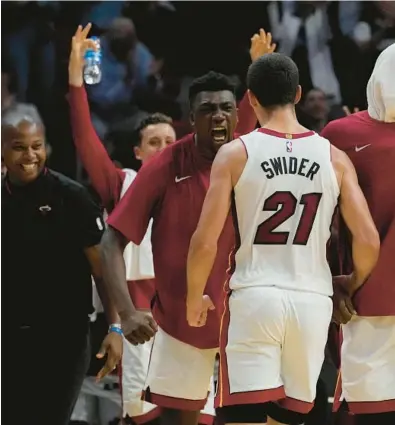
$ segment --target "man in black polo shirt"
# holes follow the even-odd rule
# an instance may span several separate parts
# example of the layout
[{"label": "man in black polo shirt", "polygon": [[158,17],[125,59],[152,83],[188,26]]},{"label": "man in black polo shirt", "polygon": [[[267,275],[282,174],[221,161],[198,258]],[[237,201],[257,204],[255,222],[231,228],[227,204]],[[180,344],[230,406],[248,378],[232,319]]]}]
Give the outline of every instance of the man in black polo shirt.
[{"label": "man in black polo shirt", "polygon": [[85,188],[64,176],[45,167],[46,153],[44,129],[39,116],[31,106],[19,104],[7,111],[2,120],[2,155],[8,172],[2,183],[2,285],[6,311],[3,317],[3,372],[7,379],[3,383],[5,422],[14,425],[67,425],[89,363],[89,329],[88,314],[92,312],[92,290],[91,275],[93,275],[110,324],[110,333],[106,336],[99,358],[106,352],[107,362],[100,374],[106,374],[114,368],[122,353],[122,332],[119,325],[119,318],[102,284],[100,258],[98,247],[104,228],[100,209],[92,200]]}]

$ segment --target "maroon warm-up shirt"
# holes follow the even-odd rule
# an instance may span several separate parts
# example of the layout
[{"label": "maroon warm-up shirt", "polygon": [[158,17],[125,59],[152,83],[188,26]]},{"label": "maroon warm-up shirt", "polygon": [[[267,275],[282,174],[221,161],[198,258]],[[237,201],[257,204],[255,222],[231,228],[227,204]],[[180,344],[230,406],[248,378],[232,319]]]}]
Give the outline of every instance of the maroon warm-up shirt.
[{"label": "maroon warm-up shirt", "polygon": [[[115,166],[97,135],[91,122],[89,106],[85,89],[84,87],[77,87],[69,86],[69,94],[70,112],[74,143],[81,161],[89,176],[93,186],[99,195],[104,206],[109,213],[113,210],[115,206],[119,201],[123,183],[125,176],[125,172]],[[129,282],[129,291],[136,308],[149,309],[151,301],[155,293],[155,283],[153,279],[147,280]],[[237,133],[244,134],[250,132],[255,128],[257,121],[256,117],[249,103],[248,96],[245,95],[239,105]],[[131,155],[133,154],[131,145]]]},{"label": "maroon warm-up shirt", "polygon": [[[381,247],[379,260],[371,276],[355,297],[355,301],[358,313],[365,316],[390,316],[395,315],[395,178],[395,123],[386,123],[374,120],[369,116],[366,110],[332,122],[325,127],[320,135],[326,138],[336,147],[346,152],[355,166],[360,184],[368,203],[373,218],[380,235]],[[349,261],[345,266],[345,273],[352,271],[352,265]]]},{"label": "maroon warm-up shirt", "polygon": [[120,231],[127,239],[137,244],[141,242],[151,217],[153,218],[152,241],[157,295],[153,313],[161,328],[172,336],[181,341],[202,349],[218,347],[220,321],[224,292],[224,285],[227,278],[227,270],[229,266],[229,257],[235,242],[235,235],[232,220],[228,217],[218,243],[218,253],[204,293],[210,296],[217,309],[209,312],[206,326],[199,328],[190,327],[186,320],[186,262],[191,238],[197,226],[208,187],[212,162],[204,159],[200,156],[195,146],[193,135],[189,135],[167,148],[142,167],[133,183],[109,218],[108,224]]}]

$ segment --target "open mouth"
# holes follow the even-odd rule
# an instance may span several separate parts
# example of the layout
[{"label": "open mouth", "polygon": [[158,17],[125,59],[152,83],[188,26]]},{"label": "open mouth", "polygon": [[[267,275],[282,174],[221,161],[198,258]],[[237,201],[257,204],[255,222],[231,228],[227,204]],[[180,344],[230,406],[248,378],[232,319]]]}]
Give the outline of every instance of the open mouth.
[{"label": "open mouth", "polygon": [[211,133],[213,140],[217,143],[222,143],[226,140],[227,136],[227,129],[224,127],[214,127]]},{"label": "open mouth", "polygon": [[38,167],[38,163],[33,163],[29,164],[20,164],[21,169],[26,173],[31,173],[36,171]]}]

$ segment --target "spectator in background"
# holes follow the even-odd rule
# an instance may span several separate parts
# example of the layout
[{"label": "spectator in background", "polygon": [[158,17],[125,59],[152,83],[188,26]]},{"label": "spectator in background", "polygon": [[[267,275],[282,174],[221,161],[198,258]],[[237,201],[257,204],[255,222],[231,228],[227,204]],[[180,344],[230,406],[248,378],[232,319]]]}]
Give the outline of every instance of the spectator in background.
[{"label": "spectator in background", "polygon": [[147,48],[138,39],[133,22],[127,18],[117,18],[112,23],[109,29],[101,39],[102,63],[102,79],[99,84],[88,87],[88,97],[91,105],[92,121],[96,131],[103,142],[112,126],[131,117],[138,109],[135,103],[135,89],[146,85],[151,74],[151,69],[154,58]]},{"label": "spectator in background", "polygon": [[1,110],[3,114],[6,109],[10,108],[14,104],[16,100],[17,86],[17,78],[15,73],[10,64],[6,61],[2,59],[1,84]]},{"label": "spectator in background", "polygon": [[[3,6],[6,18],[2,20],[2,33],[5,32],[5,50],[16,72],[17,86],[17,100],[22,101],[30,100],[35,103],[44,102],[50,94],[55,80],[55,48],[53,40],[53,22],[59,10],[60,2],[56,1],[20,1],[18,2],[6,2]],[[33,71],[33,80],[30,87],[34,89],[34,93],[28,93],[30,76]]]},{"label": "spectator in background", "polygon": [[110,26],[114,19],[121,17],[125,5],[125,1],[91,1],[84,3],[88,3],[86,8],[83,12],[82,16],[80,20],[81,25],[85,26],[89,23],[93,24],[92,25],[92,34],[99,35],[109,29]]},{"label": "spectator in background", "polygon": [[328,121],[329,107],[326,95],[323,91],[319,89],[314,88],[307,92],[307,93],[304,97],[299,108],[299,112],[302,119],[304,125],[308,128],[318,133],[320,133]]},{"label": "spectator in background", "polygon": [[332,35],[330,26],[327,17],[327,2],[311,1],[298,2],[294,1],[281,1],[277,2],[270,2],[268,9],[270,24],[274,39],[280,44],[277,51],[293,58],[300,71],[301,84],[305,91],[318,86],[337,103],[341,103],[341,96],[339,84],[333,67],[331,52],[328,45]]}]

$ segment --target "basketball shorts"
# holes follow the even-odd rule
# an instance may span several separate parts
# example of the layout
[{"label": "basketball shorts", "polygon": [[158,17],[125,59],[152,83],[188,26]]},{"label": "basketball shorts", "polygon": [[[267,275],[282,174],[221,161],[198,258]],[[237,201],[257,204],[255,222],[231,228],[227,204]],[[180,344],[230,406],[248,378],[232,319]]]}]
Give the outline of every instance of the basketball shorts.
[{"label": "basketball shorts", "polygon": [[124,338],[122,362],[121,363],[120,376],[123,411],[123,417],[129,416],[135,423],[140,424],[153,420],[160,415],[160,409],[155,405],[141,399],[146,379],[153,340],[147,342],[136,346],[131,344]]},{"label": "basketball shorts", "polygon": [[174,338],[159,328],[154,339],[145,387],[145,399],[161,407],[202,412],[198,423],[205,424],[211,424],[215,415],[214,404],[214,391],[213,376],[215,360],[218,349],[199,349]]},{"label": "basketball shorts", "polygon": [[328,330],[332,315],[332,300],[328,297],[312,293],[286,290],[275,287],[250,287],[232,291],[228,299],[222,322],[220,344],[220,363],[219,386],[216,399],[216,406],[220,407],[233,405],[254,404],[277,401],[286,409],[304,414],[312,409],[316,393],[316,387],[324,359]]},{"label": "basketball shorts", "polygon": [[395,317],[360,317],[356,316],[347,324],[342,327],[343,341],[341,349],[341,380],[342,392],[341,399],[346,400],[351,412],[358,414],[381,413],[395,411]]}]

